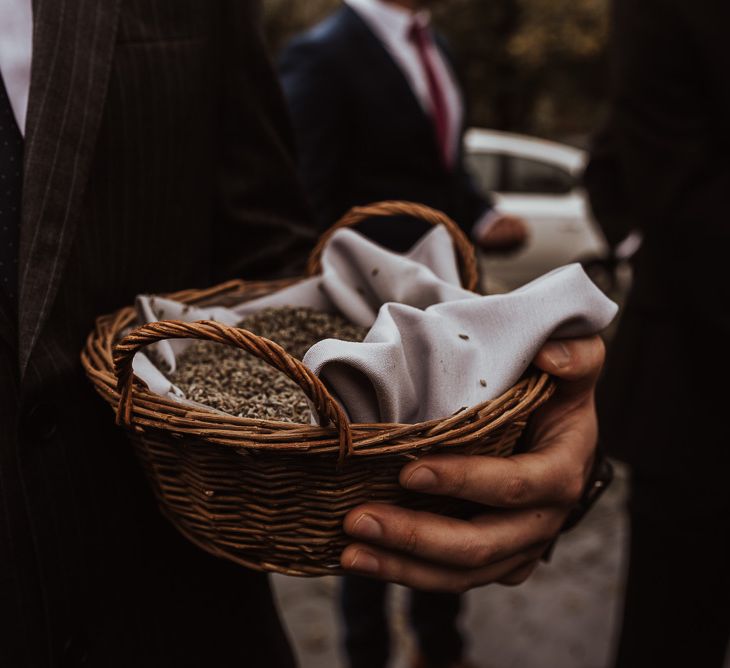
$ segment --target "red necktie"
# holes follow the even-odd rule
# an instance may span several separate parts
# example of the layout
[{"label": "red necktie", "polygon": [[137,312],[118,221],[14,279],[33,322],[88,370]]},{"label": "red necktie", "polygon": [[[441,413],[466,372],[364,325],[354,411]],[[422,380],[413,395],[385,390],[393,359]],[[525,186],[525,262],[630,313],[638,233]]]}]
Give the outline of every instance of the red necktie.
[{"label": "red necktie", "polygon": [[445,96],[436,74],[427,49],[433,42],[428,28],[414,22],[409,31],[409,39],[414,43],[427,79],[431,104],[431,109],[436,139],[443,164],[449,169],[452,161],[449,148],[449,128],[448,109]]}]

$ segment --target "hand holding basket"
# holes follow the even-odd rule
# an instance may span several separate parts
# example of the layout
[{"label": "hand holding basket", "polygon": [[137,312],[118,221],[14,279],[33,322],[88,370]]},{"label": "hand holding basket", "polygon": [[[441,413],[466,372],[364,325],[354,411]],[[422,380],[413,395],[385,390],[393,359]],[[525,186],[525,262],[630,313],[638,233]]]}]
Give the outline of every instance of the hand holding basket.
[{"label": "hand holding basket", "polygon": [[[117,421],[127,430],[165,514],[186,537],[209,552],[251,568],[295,575],[320,575],[340,572],[339,557],[348,541],[341,528],[345,513],[364,502],[389,503],[456,516],[471,510],[463,501],[408,492],[397,481],[404,464],[429,453],[510,455],[532,411],[549,397],[554,385],[546,374],[533,371],[501,396],[447,418],[414,424],[351,424],[319,378],[277,344],[244,330],[210,321],[188,323],[176,321],[154,322],[134,330],[117,343],[119,336],[135,319],[132,307],[99,319],[82,354],[82,362],[96,389],[117,412]],[[183,338],[202,339],[239,347],[292,378],[307,395],[320,418],[320,426],[244,418],[191,407],[151,392],[132,374],[133,355],[158,340]],[[464,286],[474,290],[477,280],[475,253],[462,231],[445,216],[428,208],[406,203],[383,203],[352,210],[336,227],[354,224],[372,215],[413,215],[447,227],[458,251]],[[179,292],[171,298],[190,304],[232,304],[279,289],[284,284],[234,281],[208,290]],[[322,249],[331,231],[324,236],[310,258],[309,272],[318,271]]]}]

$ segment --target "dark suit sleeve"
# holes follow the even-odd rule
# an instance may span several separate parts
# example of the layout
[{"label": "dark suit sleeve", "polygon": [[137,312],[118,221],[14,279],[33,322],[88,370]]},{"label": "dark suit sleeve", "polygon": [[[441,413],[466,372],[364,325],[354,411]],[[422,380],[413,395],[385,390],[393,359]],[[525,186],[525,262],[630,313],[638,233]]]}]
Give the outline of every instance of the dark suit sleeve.
[{"label": "dark suit sleeve", "polygon": [[609,125],[594,137],[591,149],[590,160],[582,177],[582,183],[589,195],[592,212],[602,229],[611,247],[615,247],[636,228],[627,206],[627,196],[624,189],[619,159],[615,149],[615,143]]},{"label": "dark suit sleeve", "polygon": [[280,78],[293,120],[300,159],[300,172],[321,229],[329,228],[343,213],[343,205],[339,196],[344,168],[344,149],[347,144],[348,127],[346,110],[344,106],[344,82],[340,81],[332,64],[330,52],[321,44],[304,37],[295,40],[285,48],[280,57],[279,66]]},{"label": "dark suit sleeve", "polygon": [[296,168],[294,141],[284,100],[260,32],[258,2],[227,0],[221,4],[220,29],[221,96],[218,122],[219,130],[219,189],[220,213],[217,232],[219,277],[269,278],[294,275],[301,272],[308,252],[317,237]]},{"label": "dark suit sleeve", "polygon": [[463,194],[464,202],[464,210],[472,226],[489,210],[493,208],[494,204],[489,195],[480,189],[464,161],[462,159],[456,172],[460,183],[460,189]]},{"label": "dark suit sleeve", "polygon": [[617,0],[615,18],[616,99],[614,125],[616,145],[632,218],[645,233],[643,256],[652,270],[637,273],[637,283],[648,275],[682,308],[685,319],[710,333],[730,334],[730,288],[725,269],[730,248],[730,225],[727,212],[730,175],[725,147],[725,120],[720,87],[728,84],[718,78],[712,80],[713,54],[723,54],[721,44],[709,48],[710,22],[719,19],[699,6],[673,0]]},{"label": "dark suit sleeve", "polygon": [[646,231],[672,224],[677,226],[673,233],[693,232],[688,237],[708,239],[718,236],[728,240],[727,218],[723,215],[730,190],[730,172],[725,161],[718,169],[718,161],[710,159],[717,150],[709,119],[713,102],[708,90],[711,86],[701,40],[692,30],[691,23],[682,14],[685,9],[673,0],[617,0],[614,19],[615,115],[614,121],[616,148],[620,157],[624,188],[638,224]]}]

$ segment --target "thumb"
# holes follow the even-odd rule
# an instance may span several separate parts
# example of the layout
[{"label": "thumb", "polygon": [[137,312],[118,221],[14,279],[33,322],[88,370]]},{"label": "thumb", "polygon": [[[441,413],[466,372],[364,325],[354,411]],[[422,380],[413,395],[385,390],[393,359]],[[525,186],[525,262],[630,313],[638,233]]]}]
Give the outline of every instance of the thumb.
[{"label": "thumb", "polygon": [[605,346],[602,339],[598,335],[590,337],[575,339],[552,340],[547,342],[538,353],[534,362],[537,367],[563,381],[559,385],[559,393],[565,396],[583,394],[593,389],[599,377],[605,358]]}]

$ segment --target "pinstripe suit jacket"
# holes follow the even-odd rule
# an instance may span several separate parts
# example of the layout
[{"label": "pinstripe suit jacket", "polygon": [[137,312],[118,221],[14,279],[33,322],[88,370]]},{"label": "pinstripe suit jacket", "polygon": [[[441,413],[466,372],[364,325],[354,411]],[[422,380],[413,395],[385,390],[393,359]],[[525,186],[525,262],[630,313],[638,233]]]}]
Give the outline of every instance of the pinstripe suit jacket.
[{"label": "pinstripe suit jacket", "polygon": [[312,241],[294,168],[284,106],[258,34],[250,0],[35,0],[33,59],[26,135],[20,266],[21,292],[18,315],[0,303],[0,666],[11,668],[58,666],[284,666],[293,663],[264,578],[215,559],[186,544],[160,517],[127,444],[112,426],[112,416],[92,392],[79,367],[78,354],[95,316],[129,303],[136,293],[202,286],[230,276],[263,276],[293,272]]}]

